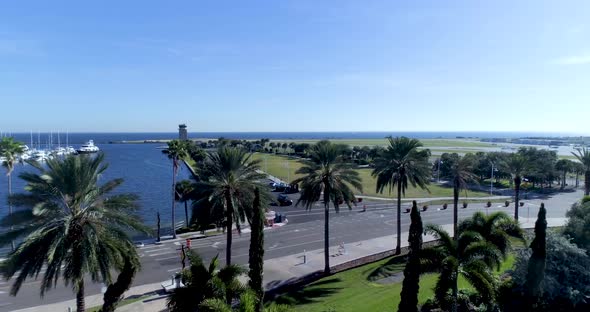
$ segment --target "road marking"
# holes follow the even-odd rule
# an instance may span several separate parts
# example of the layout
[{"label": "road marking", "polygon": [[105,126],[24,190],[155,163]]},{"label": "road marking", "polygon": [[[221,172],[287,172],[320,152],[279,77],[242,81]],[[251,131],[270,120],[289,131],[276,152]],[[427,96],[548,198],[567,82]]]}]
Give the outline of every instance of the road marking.
[{"label": "road marking", "polygon": [[173,259],[177,259],[181,257],[177,255],[175,256],[163,258],[154,259],[157,261],[161,261]]},{"label": "road marking", "polygon": [[180,271],[183,269],[180,267],[178,268],[176,268],[168,270],[166,271],[169,272]]},{"label": "road marking", "polygon": [[170,254],[171,252],[175,252],[173,251],[170,251],[166,252],[154,254],[151,254],[148,256],[153,257],[164,255]]},{"label": "road marking", "polygon": [[211,247],[217,249],[220,243],[221,242],[216,242],[212,244]]},{"label": "road marking", "polygon": [[7,306],[13,304],[11,302],[7,302],[5,303],[0,303],[0,307],[2,307]]},{"label": "road marking", "polygon": [[140,247],[139,249],[142,250],[156,248],[163,247],[163,245],[151,245],[149,246]]},{"label": "road marking", "polygon": [[157,252],[165,250],[169,250],[169,248],[167,247],[164,248],[151,250],[147,250],[145,251],[146,253]]}]

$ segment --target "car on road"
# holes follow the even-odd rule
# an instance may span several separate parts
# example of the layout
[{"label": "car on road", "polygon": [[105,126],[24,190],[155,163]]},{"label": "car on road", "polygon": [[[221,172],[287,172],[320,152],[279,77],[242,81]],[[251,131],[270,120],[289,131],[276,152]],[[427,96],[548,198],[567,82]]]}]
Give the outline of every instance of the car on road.
[{"label": "car on road", "polygon": [[293,204],[293,200],[291,200],[288,196],[284,194],[280,194],[277,199],[278,202],[280,206],[290,206]]}]

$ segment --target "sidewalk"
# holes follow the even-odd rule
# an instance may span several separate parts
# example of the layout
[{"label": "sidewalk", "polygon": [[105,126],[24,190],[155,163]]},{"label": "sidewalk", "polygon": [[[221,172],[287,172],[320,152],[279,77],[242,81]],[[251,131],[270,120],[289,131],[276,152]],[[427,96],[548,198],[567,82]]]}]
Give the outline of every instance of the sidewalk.
[{"label": "sidewalk", "polygon": [[[304,252],[287,256],[271,259],[264,261],[264,285],[267,290],[277,287],[293,279],[324,269],[324,258],[323,249],[305,251],[306,260],[304,264]],[[330,256],[330,263],[332,267],[363,257],[395,249],[396,234],[342,245],[343,249],[338,242],[331,241]],[[117,311],[130,312],[156,312],[165,310],[166,302],[166,297],[157,293],[161,288],[160,283],[156,283],[133,287],[124,294],[127,299],[135,296],[150,295],[146,299],[118,308]],[[67,311],[68,306],[75,309],[75,299],[68,301],[18,310],[16,312],[62,311]],[[86,307],[92,307],[102,305],[102,294],[86,297]],[[564,225],[567,220],[566,218],[547,218],[548,227],[555,227]],[[536,217],[534,218],[519,218],[522,228],[534,228]],[[407,233],[402,233],[402,247],[408,246]],[[441,227],[452,234],[453,228],[452,224],[448,224]],[[434,241],[434,237],[428,235],[423,237],[424,242]]]}]

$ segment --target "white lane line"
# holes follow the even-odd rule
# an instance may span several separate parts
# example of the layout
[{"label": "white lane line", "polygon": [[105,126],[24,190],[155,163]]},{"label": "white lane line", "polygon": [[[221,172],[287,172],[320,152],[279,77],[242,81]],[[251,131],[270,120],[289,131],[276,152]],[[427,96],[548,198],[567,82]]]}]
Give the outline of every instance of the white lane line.
[{"label": "white lane line", "polygon": [[183,269],[180,267],[177,268],[172,269],[166,271],[168,272],[179,271],[180,271]]},{"label": "white lane line", "polygon": [[7,302],[5,303],[0,303],[0,307],[2,307],[7,306],[13,304],[11,302]]},{"label": "white lane line", "polygon": [[180,256],[178,255],[173,256],[164,258],[160,258],[154,259],[157,261],[161,261],[173,259],[180,259]]},{"label": "white lane line", "polygon": [[138,249],[143,250],[147,249],[158,248],[165,247],[165,245],[148,245],[150,246],[146,246],[138,248]]},{"label": "white lane line", "polygon": [[173,252],[176,252],[174,251],[171,251],[167,252],[161,253],[149,255],[150,257],[154,257],[158,256],[167,255]]},{"label": "white lane line", "polygon": [[165,248],[163,248],[151,250],[147,250],[144,252],[148,253],[157,252],[165,250],[166,250],[170,249],[167,247]]}]

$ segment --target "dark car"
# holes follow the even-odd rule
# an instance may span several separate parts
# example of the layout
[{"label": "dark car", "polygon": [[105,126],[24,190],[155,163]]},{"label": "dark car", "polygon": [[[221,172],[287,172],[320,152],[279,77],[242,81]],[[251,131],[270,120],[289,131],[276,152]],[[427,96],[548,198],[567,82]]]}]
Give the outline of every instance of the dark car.
[{"label": "dark car", "polygon": [[281,194],[280,193],[277,200],[280,206],[290,206],[294,203],[293,202],[287,195]]}]

